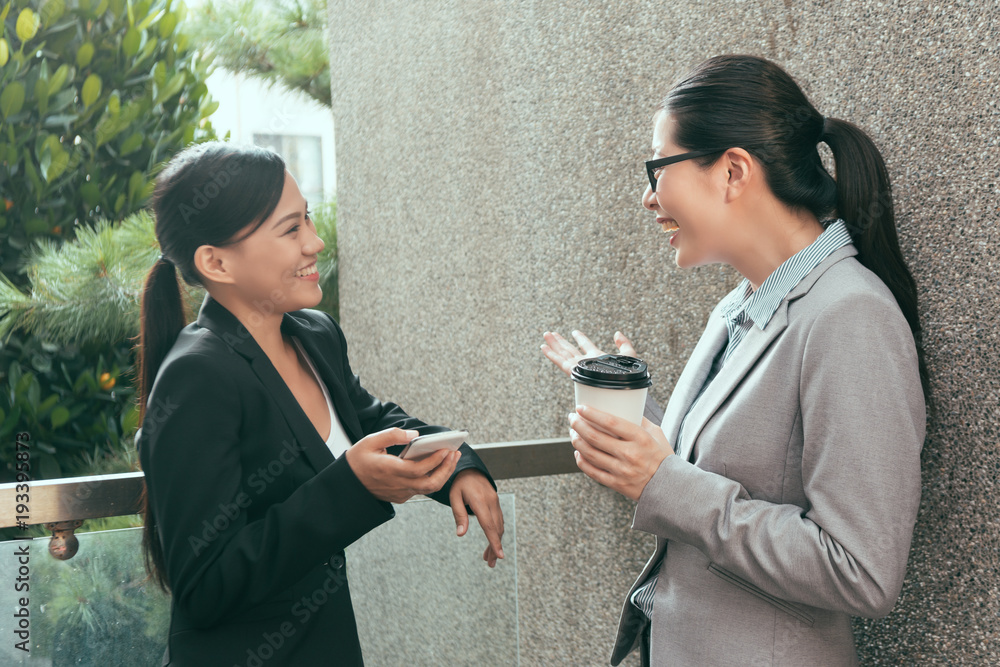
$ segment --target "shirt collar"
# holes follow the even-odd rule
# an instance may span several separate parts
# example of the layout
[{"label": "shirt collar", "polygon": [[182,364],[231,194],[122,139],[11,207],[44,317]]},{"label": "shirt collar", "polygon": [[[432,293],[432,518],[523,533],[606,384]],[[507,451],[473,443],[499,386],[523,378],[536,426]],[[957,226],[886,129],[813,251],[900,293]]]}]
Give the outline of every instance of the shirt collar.
[{"label": "shirt collar", "polygon": [[763,330],[783,300],[798,283],[834,251],[852,243],[850,235],[843,220],[838,219],[829,223],[821,235],[811,244],[783,262],[764,282],[757,290],[751,291],[751,283],[745,277],[740,283],[724,300],[720,312],[724,318],[731,321],[741,320],[741,313],[747,317],[759,328]]}]

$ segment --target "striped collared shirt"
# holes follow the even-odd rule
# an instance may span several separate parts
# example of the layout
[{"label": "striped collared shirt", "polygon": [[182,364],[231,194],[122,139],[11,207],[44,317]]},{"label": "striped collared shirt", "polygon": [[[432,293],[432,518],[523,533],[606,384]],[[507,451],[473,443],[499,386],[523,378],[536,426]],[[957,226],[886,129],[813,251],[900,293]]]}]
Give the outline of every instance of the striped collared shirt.
[{"label": "striped collared shirt", "polygon": [[814,242],[785,261],[769,276],[757,290],[753,290],[749,280],[744,278],[736,288],[724,298],[719,312],[726,321],[729,340],[723,359],[723,364],[727,361],[754,324],[762,331],[786,296],[817,266],[833,252],[853,242],[843,220],[832,221]]},{"label": "striped collared shirt", "polygon": [[[829,223],[822,234],[811,244],[782,263],[761,285],[757,290],[753,290],[749,280],[744,278],[736,288],[725,297],[720,305],[720,315],[725,319],[728,332],[728,342],[719,367],[723,366],[753,326],[764,329],[782,302],[801,280],[833,252],[853,242],[843,220],[838,219]],[[631,602],[650,619],[652,615],[654,592],[660,566],[658,563],[649,579],[632,594]],[[700,397],[708,383],[714,378],[716,373],[711,372],[695,401]],[[678,434],[678,441],[683,429],[686,414]]]}]

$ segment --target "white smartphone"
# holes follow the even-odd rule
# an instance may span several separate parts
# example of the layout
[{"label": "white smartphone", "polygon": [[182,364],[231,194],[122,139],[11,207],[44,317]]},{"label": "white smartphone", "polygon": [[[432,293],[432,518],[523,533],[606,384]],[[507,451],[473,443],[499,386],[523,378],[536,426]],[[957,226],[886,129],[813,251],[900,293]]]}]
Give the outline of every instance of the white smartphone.
[{"label": "white smartphone", "polygon": [[419,436],[413,439],[400,454],[400,458],[407,460],[419,460],[441,449],[457,450],[469,435],[468,431],[449,431]]}]

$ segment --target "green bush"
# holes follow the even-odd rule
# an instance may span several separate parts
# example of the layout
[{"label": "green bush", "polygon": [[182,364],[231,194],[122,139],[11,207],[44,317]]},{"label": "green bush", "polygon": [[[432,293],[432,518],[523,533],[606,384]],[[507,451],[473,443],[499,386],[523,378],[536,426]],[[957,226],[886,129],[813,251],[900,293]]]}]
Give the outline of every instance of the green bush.
[{"label": "green bush", "polygon": [[41,237],[73,238],[77,226],[102,218],[118,220],[140,208],[151,193],[152,179],[161,162],[190,142],[214,137],[206,118],[217,108],[204,83],[209,65],[188,48],[188,38],[176,28],[186,14],[183,3],[166,0],[28,0],[12,0],[3,8],[3,34],[0,38],[0,170],[0,247],[3,257],[0,271],[19,284],[20,258],[33,239]]},{"label": "green bush", "polygon": [[[144,206],[159,167],[185,144],[215,138],[208,116],[217,108],[205,86],[208,64],[196,54],[183,30],[184,4],[170,0],[10,0],[0,8],[0,260],[1,286],[14,291],[29,284],[45,292],[46,285],[28,267],[39,248],[52,250],[84,233],[99,219],[118,221]],[[79,324],[59,318],[32,325],[30,333],[11,324],[21,315],[0,304],[0,324],[8,323],[0,344],[0,433],[6,440],[14,429],[31,433],[34,446],[32,476],[37,479],[80,473],[87,461],[117,450],[134,428],[135,414],[131,375],[134,362],[128,341],[119,333],[68,340],[63,333]],[[100,317],[122,304],[115,298],[95,306],[89,317],[107,331]],[[104,269],[108,257],[98,257],[98,269],[78,277],[86,282],[115,277]],[[6,448],[0,448],[0,481],[10,480]]]}]

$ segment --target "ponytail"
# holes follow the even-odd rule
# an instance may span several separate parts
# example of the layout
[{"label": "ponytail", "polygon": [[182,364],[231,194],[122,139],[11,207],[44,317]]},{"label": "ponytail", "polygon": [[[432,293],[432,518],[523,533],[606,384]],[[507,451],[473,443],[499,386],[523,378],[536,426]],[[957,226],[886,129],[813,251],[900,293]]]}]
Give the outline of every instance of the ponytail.
[{"label": "ponytail", "polygon": [[[172,158],[157,178],[151,202],[156,221],[156,235],[162,254],[147,275],[141,309],[141,324],[137,349],[140,422],[145,418],[147,406],[158,371],[186,323],[185,308],[178,277],[193,286],[204,286],[193,258],[201,245],[223,246],[235,243],[255,231],[272,213],[280,200],[285,180],[285,163],[277,153],[258,147],[235,145],[223,142],[206,142],[190,146]],[[166,563],[155,517],[144,489],[142,500],[145,520],[143,548],[148,576],[169,593]],[[157,472],[146,470],[147,477]]]},{"label": "ponytail", "polygon": [[929,379],[921,343],[921,329],[918,312],[916,284],[902,256],[896,229],[890,179],[883,159],[877,147],[863,130],[844,120],[827,118],[824,124],[822,139],[830,148],[834,158],[836,174],[836,213],[844,220],[858,251],[857,259],[880,278],[890,290],[908,323],[917,345],[920,377],[925,398],[929,398]]},{"label": "ponytail", "polygon": [[[140,332],[137,352],[140,424],[144,417],[153,383],[161,364],[185,325],[183,302],[175,268],[171,261],[162,255],[147,275],[142,299]],[[147,491],[144,486],[142,494],[143,513],[144,517],[143,548],[145,567],[150,578],[165,592],[169,593],[163,549],[158,535],[156,518],[149,506]]]},{"label": "ponytail", "polygon": [[[886,166],[876,146],[861,129],[843,120],[825,118],[815,109],[789,74],[767,59],[744,55],[720,55],[702,62],[671,89],[661,107],[675,119],[673,140],[688,152],[722,147],[742,147],[761,162],[769,188],[780,201],[793,209],[810,211],[819,221],[835,214],[844,220],[858,251],[857,259],[887,285],[907,321],[917,347],[920,377],[926,402],[930,405],[929,382],[922,349],[915,282],[902,256],[896,232],[890,182]],[[825,170],[817,149],[818,142],[826,142],[835,157],[836,179]],[[700,159],[703,167],[719,159],[718,152]]]},{"label": "ponytail", "polygon": [[141,307],[141,323],[137,353],[139,370],[138,376],[140,423],[144,416],[149,395],[159,367],[176,340],[179,333],[186,324],[180,287],[174,265],[162,255],[147,275]]}]

